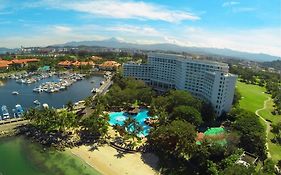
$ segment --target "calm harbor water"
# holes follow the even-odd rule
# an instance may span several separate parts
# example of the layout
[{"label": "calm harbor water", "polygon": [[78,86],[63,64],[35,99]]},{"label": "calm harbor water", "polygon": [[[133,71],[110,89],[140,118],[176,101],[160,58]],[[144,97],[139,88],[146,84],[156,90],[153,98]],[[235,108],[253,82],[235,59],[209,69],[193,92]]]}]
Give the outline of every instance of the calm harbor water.
[{"label": "calm harbor water", "polygon": [[48,150],[43,151],[43,149],[40,145],[24,139],[21,137],[10,137],[8,138],[0,138],[0,175],[101,175],[98,172],[83,162],[79,159],[72,156],[70,152],[60,152],[56,151]]},{"label": "calm harbor water", "polygon": [[[62,107],[69,101],[76,102],[85,98],[91,95],[92,88],[96,88],[100,86],[100,82],[103,80],[103,76],[93,76],[87,79],[85,79],[76,82],[65,90],[54,93],[45,93],[47,92],[37,93],[33,92],[34,88],[39,86],[41,83],[49,81],[58,81],[58,76],[52,76],[54,77],[47,78],[33,84],[19,84],[14,80],[10,80],[4,81],[4,86],[0,86],[0,105],[6,105],[8,108],[10,113],[12,113],[12,109],[15,108],[15,104],[21,104],[24,109],[37,106],[32,101],[37,100],[41,102],[41,104],[46,103],[51,107],[59,108]],[[17,91],[21,94],[17,95],[13,95],[12,92]]]},{"label": "calm harbor water", "polygon": [[[47,150],[43,151],[43,147],[40,145],[32,142],[21,137],[11,137],[7,138],[0,138],[0,175],[100,175],[98,172],[79,159],[75,157],[69,152],[60,152],[52,150]],[[102,76],[94,76],[84,80],[78,81],[69,87],[66,90],[51,94],[43,92],[41,93],[34,93],[33,89],[41,84],[41,83],[49,81],[57,81],[58,77],[54,76],[29,85],[23,84],[19,84],[14,80],[10,80],[4,81],[4,86],[0,86],[0,105],[6,105],[11,113],[16,104],[21,104],[24,109],[36,106],[33,103],[34,100],[39,100],[41,104],[46,103],[51,107],[55,107],[57,108],[61,107],[69,101],[75,102],[83,99],[91,95],[91,90],[100,86],[100,82],[104,80]],[[20,95],[12,95],[12,91],[18,91]]]}]

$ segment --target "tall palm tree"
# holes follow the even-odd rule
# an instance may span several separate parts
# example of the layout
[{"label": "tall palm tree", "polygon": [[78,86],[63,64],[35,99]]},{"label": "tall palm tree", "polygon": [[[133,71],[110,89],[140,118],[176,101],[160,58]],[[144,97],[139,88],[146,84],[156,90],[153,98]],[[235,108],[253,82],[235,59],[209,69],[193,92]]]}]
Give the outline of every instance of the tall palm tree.
[{"label": "tall palm tree", "polygon": [[72,111],[74,106],[72,102],[73,101],[68,101],[66,105],[68,111]]},{"label": "tall palm tree", "polygon": [[134,138],[138,137],[138,135],[143,129],[142,127],[136,119],[131,116],[128,116],[130,117],[125,120],[123,125],[124,129],[126,129],[129,134],[133,139],[134,141]]}]

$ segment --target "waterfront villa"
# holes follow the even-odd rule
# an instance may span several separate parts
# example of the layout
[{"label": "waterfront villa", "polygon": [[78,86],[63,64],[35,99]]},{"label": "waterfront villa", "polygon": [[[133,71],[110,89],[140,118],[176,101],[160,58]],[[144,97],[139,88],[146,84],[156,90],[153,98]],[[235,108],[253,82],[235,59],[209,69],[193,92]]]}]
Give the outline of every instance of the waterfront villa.
[{"label": "waterfront villa", "polygon": [[0,59],[0,70],[7,70],[10,66],[23,67],[27,66],[30,63],[32,63],[40,61],[41,60],[37,59],[33,58],[34,59],[14,59],[10,61],[6,60],[4,60]]},{"label": "waterfront villa", "polygon": [[105,61],[105,62],[99,65],[99,69],[101,70],[105,70],[110,71],[111,70],[115,70],[122,65],[120,64],[115,61]]},{"label": "waterfront villa", "polygon": [[62,61],[57,64],[60,66],[66,68],[77,67],[91,65],[91,66],[95,66],[95,65],[92,61],[86,62],[75,61],[71,61],[65,60],[67,61]]},{"label": "waterfront villa", "polygon": [[3,71],[8,69],[10,64],[12,64],[12,62],[10,61],[0,59],[0,71]]},{"label": "waterfront villa", "polygon": [[12,62],[13,67],[14,66],[23,67],[28,66],[29,63],[35,63],[41,61],[39,59],[33,58],[31,59],[13,59]]},{"label": "waterfront villa", "polygon": [[197,97],[198,97],[211,103],[214,108],[216,115],[219,116],[223,114],[223,112],[229,112],[231,108],[233,100],[237,76],[229,73],[229,67],[227,64],[211,61],[194,59],[190,57],[180,55],[156,53],[148,54],[148,60],[146,64],[138,64],[131,62],[123,65],[125,77],[133,77],[137,79],[142,80],[153,87],[155,89],[159,91],[166,91],[170,89],[186,90],[190,92]]}]

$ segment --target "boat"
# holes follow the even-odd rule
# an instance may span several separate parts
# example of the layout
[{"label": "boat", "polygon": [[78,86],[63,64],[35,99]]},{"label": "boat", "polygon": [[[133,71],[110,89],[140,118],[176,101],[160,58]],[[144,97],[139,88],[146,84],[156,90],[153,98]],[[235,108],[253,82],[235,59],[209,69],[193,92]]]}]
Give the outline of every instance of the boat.
[{"label": "boat", "polygon": [[42,88],[38,87],[39,88],[35,88],[34,87],[33,92],[38,92],[39,93],[44,91]]},{"label": "boat", "polygon": [[17,91],[13,91],[12,94],[15,95],[19,95],[19,92]]},{"label": "boat", "polygon": [[42,106],[44,107],[42,108],[48,109],[49,107],[50,106],[46,103],[45,102]]},{"label": "boat", "polygon": [[97,88],[93,88],[95,89],[92,89],[92,93],[97,93],[101,91]]},{"label": "boat", "polygon": [[54,88],[48,88],[46,92],[50,93],[54,93],[55,92]]},{"label": "boat", "polygon": [[102,85],[106,82],[102,81],[101,80],[100,85]]},{"label": "boat", "polygon": [[21,83],[22,84],[26,82],[24,79],[20,79],[16,80],[17,83]]},{"label": "boat", "polygon": [[7,119],[11,118],[10,117],[7,106],[3,105],[1,108],[2,112],[2,117],[3,115],[2,119],[4,120]]},{"label": "boat", "polygon": [[37,100],[33,101],[34,104],[38,105],[42,104]]},{"label": "boat", "polygon": [[15,112],[17,117],[22,117],[24,112],[24,111],[21,105],[19,104],[18,104],[14,107],[16,108]]},{"label": "boat", "polygon": [[61,86],[60,85],[59,90],[65,90],[67,88],[65,86]]}]

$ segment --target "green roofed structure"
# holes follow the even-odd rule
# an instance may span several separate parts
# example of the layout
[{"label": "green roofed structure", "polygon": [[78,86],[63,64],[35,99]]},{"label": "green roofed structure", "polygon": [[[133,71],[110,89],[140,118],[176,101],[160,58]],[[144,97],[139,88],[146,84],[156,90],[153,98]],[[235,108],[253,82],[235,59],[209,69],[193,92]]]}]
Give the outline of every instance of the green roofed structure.
[{"label": "green roofed structure", "polygon": [[225,138],[225,129],[221,127],[212,127],[214,128],[210,128],[203,133],[203,137],[202,138],[202,134],[201,132],[201,136],[197,136],[201,138],[196,142],[199,146],[204,139],[210,140],[217,143],[222,145],[223,146],[227,144],[227,142]]},{"label": "green roofed structure", "polygon": [[210,128],[206,131],[204,133],[205,136],[214,136],[222,134],[226,133],[225,132],[224,128],[218,127],[213,127],[215,128]]},{"label": "green roofed structure", "polygon": [[39,68],[38,67],[38,71],[46,71],[44,72],[50,71],[50,66],[44,66]]}]

